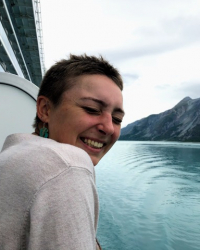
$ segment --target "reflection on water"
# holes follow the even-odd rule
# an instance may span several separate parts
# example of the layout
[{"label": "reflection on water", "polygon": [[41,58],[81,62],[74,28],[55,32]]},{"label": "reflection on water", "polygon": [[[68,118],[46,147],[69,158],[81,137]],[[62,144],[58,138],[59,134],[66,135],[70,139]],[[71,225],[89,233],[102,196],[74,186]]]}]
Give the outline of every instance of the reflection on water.
[{"label": "reflection on water", "polygon": [[100,213],[98,233],[99,240],[104,250],[189,250],[200,249],[200,144],[186,143],[152,142],[127,142],[119,141],[113,148],[102,160],[96,168],[97,184],[100,202]]}]

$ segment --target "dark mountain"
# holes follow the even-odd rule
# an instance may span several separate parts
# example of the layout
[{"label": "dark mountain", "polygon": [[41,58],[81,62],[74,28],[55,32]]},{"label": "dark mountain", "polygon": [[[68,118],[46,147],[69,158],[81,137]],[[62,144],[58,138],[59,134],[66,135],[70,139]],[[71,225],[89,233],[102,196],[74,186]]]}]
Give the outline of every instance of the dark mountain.
[{"label": "dark mountain", "polygon": [[129,124],[124,128],[122,128],[121,133],[119,140],[149,141],[157,141],[161,140],[172,141],[183,141],[200,142],[200,98],[194,99],[189,98],[191,97],[186,97],[182,100],[175,106],[173,108],[159,114],[154,114],[142,119]]}]

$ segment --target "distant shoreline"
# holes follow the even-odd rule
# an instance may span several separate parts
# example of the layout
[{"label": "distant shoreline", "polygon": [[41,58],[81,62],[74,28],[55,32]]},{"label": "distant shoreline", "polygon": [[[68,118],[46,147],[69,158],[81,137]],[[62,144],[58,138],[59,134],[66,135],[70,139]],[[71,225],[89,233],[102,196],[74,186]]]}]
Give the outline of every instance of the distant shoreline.
[{"label": "distant shoreline", "polygon": [[169,142],[180,143],[191,143],[200,144],[200,142],[188,141],[175,141],[161,140],[156,141],[150,140],[124,140],[118,139],[118,141],[124,141],[139,142],[167,142],[171,143]]}]

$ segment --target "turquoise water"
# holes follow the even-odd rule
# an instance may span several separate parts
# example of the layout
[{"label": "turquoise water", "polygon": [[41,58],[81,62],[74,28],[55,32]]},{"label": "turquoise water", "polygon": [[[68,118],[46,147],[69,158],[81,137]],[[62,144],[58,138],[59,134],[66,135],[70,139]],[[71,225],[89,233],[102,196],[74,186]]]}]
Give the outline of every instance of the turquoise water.
[{"label": "turquoise water", "polygon": [[96,168],[96,175],[100,204],[100,214],[98,232],[98,238],[102,246],[103,250],[195,250],[200,249],[200,144],[191,143],[147,142],[136,142],[118,141],[115,145],[101,161]]}]

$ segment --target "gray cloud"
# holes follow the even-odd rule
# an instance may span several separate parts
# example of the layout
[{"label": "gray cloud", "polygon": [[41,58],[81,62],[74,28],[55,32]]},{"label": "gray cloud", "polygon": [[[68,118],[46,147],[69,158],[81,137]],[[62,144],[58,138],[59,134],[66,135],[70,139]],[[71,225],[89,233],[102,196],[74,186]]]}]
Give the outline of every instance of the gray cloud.
[{"label": "gray cloud", "polygon": [[135,81],[136,80],[139,78],[139,75],[135,74],[128,73],[124,73],[124,75],[122,72],[122,75],[123,81],[126,86],[133,84]]},{"label": "gray cloud", "polygon": [[180,17],[176,17],[178,18],[167,20],[162,20],[159,24],[159,26],[152,26],[154,27],[149,26],[143,27],[133,32],[135,35],[140,37],[141,42],[135,41],[132,46],[128,45],[126,47],[113,50],[105,51],[105,53],[110,60],[115,61],[141,57],[146,56],[159,54],[174,50],[180,48],[196,43],[200,41],[200,29],[199,31],[200,23],[200,17],[190,17],[186,18]]},{"label": "gray cloud", "polygon": [[173,86],[174,85],[158,85],[154,88],[157,90],[157,96],[159,96],[159,98],[164,99],[170,100],[172,102],[177,103],[184,98],[188,96],[193,99],[200,98],[200,81],[192,81],[188,82],[182,82],[181,84]]},{"label": "gray cloud", "polygon": [[187,16],[189,17],[177,17],[173,19],[163,21],[162,26],[167,33],[167,34],[171,35],[176,34],[182,42],[182,44],[186,44],[200,41],[200,29],[199,31],[200,23],[200,18],[198,17],[193,17]]},{"label": "gray cloud", "polygon": [[179,87],[177,90],[181,93],[184,93],[186,97],[187,96],[190,96],[192,98],[200,98],[200,81],[195,81],[197,82],[183,82]]},{"label": "gray cloud", "polygon": [[159,85],[155,86],[155,89],[160,90],[165,90],[170,88],[172,87],[168,84],[163,84],[165,85]]}]

